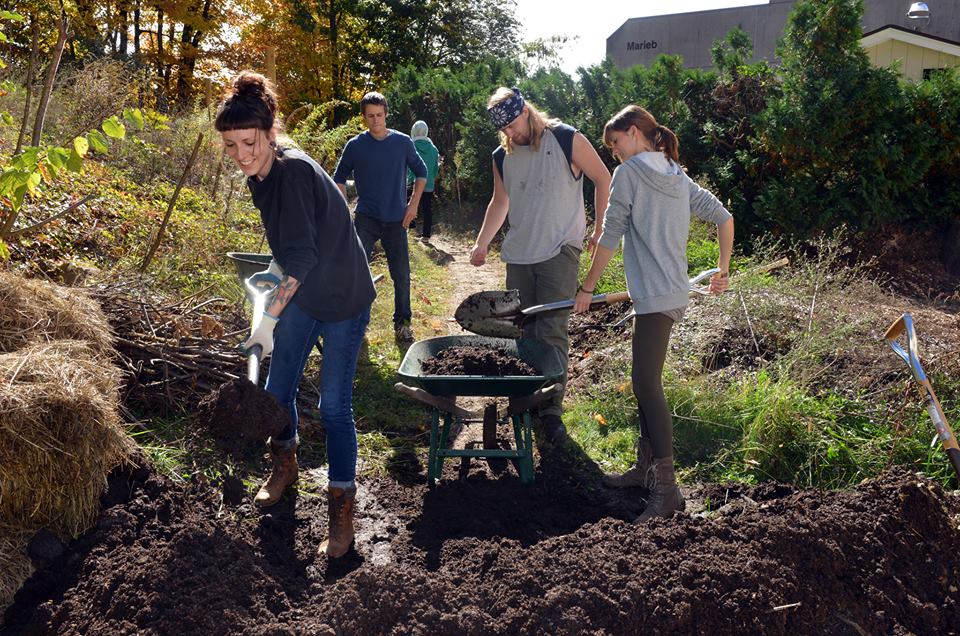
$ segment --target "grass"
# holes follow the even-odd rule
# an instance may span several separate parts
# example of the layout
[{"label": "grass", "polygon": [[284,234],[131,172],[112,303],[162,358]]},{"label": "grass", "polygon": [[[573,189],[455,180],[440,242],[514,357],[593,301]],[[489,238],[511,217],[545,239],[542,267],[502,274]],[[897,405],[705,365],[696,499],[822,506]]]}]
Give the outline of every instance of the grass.
[{"label": "grass", "polygon": [[[664,378],[665,391],[673,413],[675,454],[685,479],[699,481],[733,480],[749,483],[772,480],[788,482],[799,486],[842,487],[875,476],[893,464],[923,473],[950,488],[959,483],[939,445],[929,445],[934,432],[914,387],[909,387],[908,371],[891,360],[889,373],[875,370],[888,353],[877,340],[877,325],[886,323],[882,308],[870,304],[880,293],[862,265],[844,265],[844,237],[835,235],[804,247],[762,246],[751,259],[738,258],[736,270],[771,261],[786,252],[795,254],[793,267],[771,274],[743,276],[736,280],[737,292],[701,301],[675,329]],[[637,434],[636,405],[628,385],[630,348],[626,344],[607,353],[607,367],[587,390],[568,391],[565,421],[572,436],[604,471],[621,471],[634,460],[634,442]],[[949,421],[960,421],[960,382],[953,367],[932,378]],[[702,267],[716,257],[692,232],[691,268]],[[717,370],[704,369],[703,362],[718,345],[735,361]],[[840,370],[860,360],[880,376],[861,388],[864,379]]]}]

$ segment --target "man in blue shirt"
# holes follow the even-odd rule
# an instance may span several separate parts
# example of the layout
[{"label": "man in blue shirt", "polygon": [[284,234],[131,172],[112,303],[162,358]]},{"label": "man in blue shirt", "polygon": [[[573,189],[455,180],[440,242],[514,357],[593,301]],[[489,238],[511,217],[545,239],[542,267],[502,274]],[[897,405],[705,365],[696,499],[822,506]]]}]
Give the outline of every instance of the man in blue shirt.
[{"label": "man in blue shirt", "polygon": [[[427,180],[427,169],[410,137],[386,126],[387,104],[385,97],[377,92],[369,92],[361,99],[361,112],[368,130],[352,139],[346,144],[334,174],[333,179],[346,199],[346,181],[353,174],[358,196],[355,218],[356,230],[369,261],[375,244],[379,240],[386,256],[390,275],[394,283],[395,299],[394,323],[396,339],[401,342],[412,342],[414,338],[410,323],[412,316],[410,297],[410,271],[407,229],[416,216],[419,202]],[[406,172],[409,167],[416,177],[411,198],[406,200]]]}]

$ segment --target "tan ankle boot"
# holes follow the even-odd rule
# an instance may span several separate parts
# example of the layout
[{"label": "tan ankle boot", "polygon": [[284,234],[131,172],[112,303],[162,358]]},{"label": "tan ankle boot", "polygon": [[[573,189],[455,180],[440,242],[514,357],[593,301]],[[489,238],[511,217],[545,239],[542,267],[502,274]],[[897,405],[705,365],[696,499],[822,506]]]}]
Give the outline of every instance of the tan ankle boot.
[{"label": "tan ankle boot", "polygon": [[683,511],[685,507],[685,501],[677,484],[672,456],[664,458],[658,458],[654,460],[654,467],[655,481],[647,507],[641,515],[636,519],[635,523],[644,523],[655,517],[667,518],[672,516],[674,512]]},{"label": "tan ankle boot", "polygon": [[319,551],[334,559],[342,557],[349,549],[354,539],[354,507],[357,488],[354,486],[347,489],[332,487],[328,487],[328,509],[329,521],[328,538],[323,541],[319,547]]},{"label": "tan ankle boot", "polygon": [[602,483],[609,488],[616,488],[639,487],[651,490],[655,481],[653,465],[653,452],[649,440],[643,437],[638,437],[636,447],[637,459],[634,465],[624,473],[618,474],[608,474],[603,476]]},{"label": "tan ankle boot", "polygon": [[255,497],[254,502],[257,507],[267,507],[276,504],[280,499],[284,490],[298,480],[298,467],[296,455],[296,445],[290,448],[281,448],[271,444],[270,447],[273,464],[272,472],[267,482],[262,485]]}]

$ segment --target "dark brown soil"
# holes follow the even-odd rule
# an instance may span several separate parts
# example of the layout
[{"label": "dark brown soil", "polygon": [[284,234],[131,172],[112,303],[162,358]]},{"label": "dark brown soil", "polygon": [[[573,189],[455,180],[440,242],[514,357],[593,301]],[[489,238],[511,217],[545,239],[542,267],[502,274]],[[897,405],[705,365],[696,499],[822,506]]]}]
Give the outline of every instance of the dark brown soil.
[{"label": "dark brown soil", "polygon": [[289,414],[271,394],[243,377],[224,383],[200,402],[193,420],[200,426],[209,430],[222,448],[233,455],[241,455],[252,447],[259,447],[270,436],[280,433],[289,421]]},{"label": "dark brown soil", "polygon": [[442,350],[435,357],[422,361],[421,370],[427,375],[449,376],[468,375],[491,376],[534,376],[538,374],[537,370],[525,362],[498,349],[474,346],[456,346]]},{"label": "dark brown soil", "polygon": [[430,490],[422,477],[407,486],[387,477],[362,483],[358,501],[358,548],[336,563],[315,554],[326,528],[326,508],[320,498],[287,498],[263,516],[246,504],[225,516],[219,509],[220,493],[201,483],[177,485],[149,473],[114,475],[110,491],[124,495],[103,510],[98,525],[48,562],[26,584],[5,616],[3,634],[678,634],[956,634],[960,619],[960,501],[925,479],[895,470],[846,492],[802,491],[771,483],[757,488],[711,485],[689,495],[707,504],[709,511],[637,527],[629,522],[642,507],[638,492],[616,495],[595,488],[595,473],[573,470],[575,448],[541,460],[535,485],[525,487],[508,475],[493,480],[478,461],[465,479],[457,479],[453,464],[438,487]]}]

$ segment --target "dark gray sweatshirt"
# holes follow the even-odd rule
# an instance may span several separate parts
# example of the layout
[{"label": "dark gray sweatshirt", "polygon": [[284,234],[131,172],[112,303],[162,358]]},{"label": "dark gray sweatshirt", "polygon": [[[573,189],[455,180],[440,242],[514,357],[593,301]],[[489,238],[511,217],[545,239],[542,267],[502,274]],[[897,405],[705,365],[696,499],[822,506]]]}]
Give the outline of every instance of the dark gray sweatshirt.
[{"label": "dark gray sweatshirt", "polygon": [[268,242],[274,258],[287,274],[299,281],[300,285],[292,300],[314,319],[326,322],[337,322],[353,318],[372,303],[376,294],[368,264],[345,201],[329,175],[305,153],[294,149],[281,149],[268,174],[261,182],[252,176],[247,181],[255,205],[260,211]]}]

